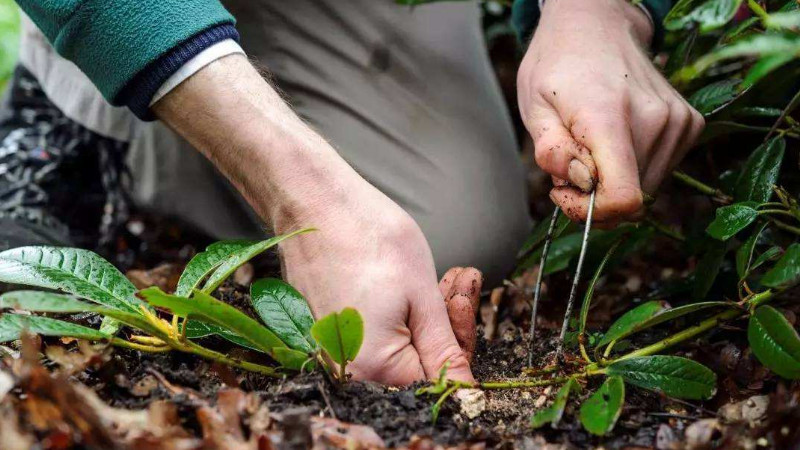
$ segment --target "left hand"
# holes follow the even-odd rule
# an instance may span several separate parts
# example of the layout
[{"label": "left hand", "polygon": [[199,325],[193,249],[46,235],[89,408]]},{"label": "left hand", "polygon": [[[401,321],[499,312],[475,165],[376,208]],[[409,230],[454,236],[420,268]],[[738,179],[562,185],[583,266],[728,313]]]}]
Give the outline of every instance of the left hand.
[{"label": "left hand", "polygon": [[589,192],[596,179],[597,194],[593,218],[599,225],[612,226],[623,220],[636,220],[643,211],[643,192],[653,193],[666,175],[681,160],[700,134],[704,125],[703,117],[687,103],[654,66],[645,50],[652,37],[652,24],[643,11],[624,0],[546,0],[540,22],[518,73],[518,97],[523,121],[534,141],[536,163],[552,176],[555,186],[549,196],[572,220],[586,220]]}]

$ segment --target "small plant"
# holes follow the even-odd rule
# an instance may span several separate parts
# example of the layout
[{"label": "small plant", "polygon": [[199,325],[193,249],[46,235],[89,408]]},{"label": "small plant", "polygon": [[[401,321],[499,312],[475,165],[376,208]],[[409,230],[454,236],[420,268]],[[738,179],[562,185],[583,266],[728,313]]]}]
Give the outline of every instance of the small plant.
[{"label": "small plant", "polygon": [[[251,302],[263,324],[211,295],[238,267],[285,239],[313,230],[306,229],[262,241],[227,241],[214,243],[190,260],[181,276],[174,294],[166,293],[156,286],[137,291],[129,280],[112,265],[93,252],[81,249],[49,247],[23,247],[0,252],[0,282],[34,286],[65,293],[29,290],[13,291],[0,295],[0,308],[43,313],[95,313],[104,317],[100,328],[96,329],[44,316],[16,313],[3,313],[0,317],[0,341],[16,340],[24,330],[47,336],[59,336],[106,342],[117,346],[148,352],[164,352],[175,350],[194,354],[213,361],[271,376],[280,376],[280,369],[293,370],[312,369],[318,360],[326,370],[335,369],[334,361],[340,365],[335,378],[346,382],[346,362],[354,360],[363,339],[363,323],[358,312],[351,309],[329,315],[316,322],[304,297],[289,284],[277,279],[259,279],[251,285]],[[268,355],[279,364],[278,368],[237,359],[201,346],[194,340],[214,334],[236,344]],[[137,332],[126,337],[116,336],[123,325]],[[340,336],[341,340],[332,343],[331,338]],[[340,341],[345,347],[344,352],[337,346]],[[169,314],[165,319],[159,309]],[[348,325],[345,331],[339,325]]]}]

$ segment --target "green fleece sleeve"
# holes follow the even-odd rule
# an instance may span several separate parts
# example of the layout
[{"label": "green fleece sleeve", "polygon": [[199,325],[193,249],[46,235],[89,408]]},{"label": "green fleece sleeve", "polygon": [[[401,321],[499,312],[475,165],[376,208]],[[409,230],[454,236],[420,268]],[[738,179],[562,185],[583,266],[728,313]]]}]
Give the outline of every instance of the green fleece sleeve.
[{"label": "green fleece sleeve", "polygon": [[17,0],[19,5],[43,32],[59,54],[75,63],[93,82],[107,99],[115,104],[120,104],[116,99],[125,86],[137,75],[168,52],[199,33],[218,25],[234,23],[234,19],[217,0]]}]

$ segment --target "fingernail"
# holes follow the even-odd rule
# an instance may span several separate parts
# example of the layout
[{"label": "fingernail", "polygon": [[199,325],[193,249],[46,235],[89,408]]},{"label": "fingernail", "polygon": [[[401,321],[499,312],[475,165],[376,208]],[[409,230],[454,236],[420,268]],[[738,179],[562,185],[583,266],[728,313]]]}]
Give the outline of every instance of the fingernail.
[{"label": "fingernail", "polygon": [[588,168],[583,163],[576,159],[574,159],[569,163],[568,173],[570,182],[585,192],[591,192],[594,186],[594,181]]}]

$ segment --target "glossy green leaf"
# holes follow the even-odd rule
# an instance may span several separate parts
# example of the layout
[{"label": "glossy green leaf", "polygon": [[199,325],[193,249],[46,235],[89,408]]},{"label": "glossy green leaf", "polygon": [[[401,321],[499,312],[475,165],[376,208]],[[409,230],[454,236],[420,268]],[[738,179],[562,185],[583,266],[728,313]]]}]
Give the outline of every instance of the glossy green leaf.
[{"label": "glossy green leaf", "polygon": [[736,25],[726,30],[723,34],[719,41],[722,44],[730,44],[740,39],[748,36],[755,32],[755,25],[760,23],[759,17],[751,17],[742,21]]},{"label": "glossy green leaf", "polygon": [[745,278],[750,270],[752,259],[756,245],[767,224],[766,222],[757,228],[739,248],[736,253],[736,269],[740,280]]},{"label": "glossy green leaf", "polygon": [[263,352],[272,355],[272,350],[277,347],[285,347],[284,343],[274,334],[256,321],[232,306],[218,300],[202,292],[195,290],[193,297],[189,298],[166,294],[157,287],[151,287],[138,292],[150,305],[167,309],[179,316],[197,318],[203,321],[226,329],[241,337],[253,346]]},{"label": "glossy green leaf", "polygon": [[699,33],[699,29],[693,29],[685,38],[681,40],[672,52],[670,52],[667,62],[664,68],[664,73],[670,75],[674,73],[691,61],[691,55],[697,41],[697,37]]},{"label": "glossy green leaf", "polygon": [[722,267],[728,249],[726,243],[714,240],[709,242],[701,257],[693,274],[694,277],[692,289],[692,298],[696,300],[700,300],[705,298],[713,285]]},{"label": "glossy green leaf", "polygon": [[360,349],[363,341],[364,333],[363,319],[358,311],[352,308],[344,308],[341,312],[329,314],[318,321],[311,327],[311,334],[316,341],[335,362],[342,365],[354,360]]},{"label": "glossy green leaf", "polygon": [[313,316],[306,300],[295,288],[279,279],[269,278],[258,280],[251,285],[251,300],[254,308],[266,326],[291,348],[309,353],[314,351],[314,344],[310,334],[310,330],[314,322]]},{"label": "glossy green leaf", "polygon": [[192,290],[198,287],[203,280],[215,269],[221,264],[235,254],[250,246],[256,245],[259,241],[221,241],[208,246],[205,251],[197,254],[192,258],[186,266],[178,282],[175,294],[181,296],[187,296],[191,295]]},{"label": "glossy green leaf", "polygon": [[583,403],[580,409],[580,420],[584,428],[592,434],[600,436],[607,434],[612,430],[620,415],[624,404],[625,396],[625,390],[623,379],[618,376],[609,376],[597,391]]},{"label": "glossy green leaf", "polygon": [[756,210],[757,204],[754,202],[746,202],[744,203],[738,203],[718,208],[717,207],[715,220],[707,227],[706,232],[716,239],[724,241],[732,237],[755,221],[760,213]]},{"label": "glossy green leaf", "polygon": [[754,270],[761,266],[765,263],[771,261],[777,260],[781,256],[783,252],[782,248],[778,246],[772,246],[766,250],[754,260],[751,266],[751,270]]},{"label": "glossy green leaf", "polygon": [[553,402],[550,406],[535,412],[530,419],[531,428],[538,428],[549,422],[552,427],[556,428],[562,417],[570,394],[580,392],[581,388],[580,384],[574,378],[570,378],[558,391]]},{"label": "glossy green leaf", "polygon": [[627,383],[647,389],[662,392],[669,396],[686,399],[710,399],[716,393],[716,374],[703,365],[687,358],[665,355],[656,355],[630,358],[621,360],[611,364],[606,369],[609,376],[617,375],[622,377]]},{"label": "glossy green leaf", "polygon": [[[546,238],[550,223],[549,218],[539,222],[523,244],[518,254],[518,257],[522,257],[542,244]],[[565,231],[568,226],[572,223],[568,217],[561,212],[559,212],[553,234],[553,239],[557,238]]]},{"label": "glossy green leaf", "polygon": [[739,93],[739,88],[740,80],[734,79],[726,79],[710,84],[700,89],[691,96],[688,101],[697,111],[704,115],[708,115],[714,112],[733,101]]},{"label": "glossy green leaf", "polygon": [[97,341],[108,339],[110,336],[97,330],[83,326],[60,320],[37,316],[5,313],[0,318],[0,342],[15,340],[19,338],[23,331],[27,330],[28,332],[45,336],[68,337]]},{"label": "glossy green leaf", "polygon": [[[643,320],[637,322],[633,318],[629,321],[622,323],[625,316],[632,313],[635,309],[628,312],[619,319],[610,327],[609,331],[598,344],[598,346],[606,345],[613,340],[619,340],[641,331],[660,324],[704,309],[716,307],[731,307],[735,304],[719,301],[702,302],[685,305],[679,307],[667,309],[662,308]],[[648,309],[656,307],[650,306],[642,311],[641,315],[645,316]],[[637,309],[645,306],[649,303],[662,303],[652,301],[636,307]]]},{"label": "glossy green leaf", "polygon": [[110,263],[91,251],[80,249],[36,246],[16,248],[0,252],[0,282],[27,285],[62,291],[108,307],[131,312],[140,313],[139,306],[144,304],[134,296],[136,290],[132,283]]},{"label": "glossy green leaf", "polygon": [[794,243],[788,247],[783,255],[776,265],[763,276],[760,283],[766,286],[776,288],[782,288],[791,286],[800,281],[800,244]]},{"label": "glossy green leaf", "polygon": [[681,28],[688,22],[685,18],[695,9],[698,7],[703,0],[677,0],[663,20],[664,27],[668,30],[676,30]]},{"label": "glossy green leaf", "polygon": [[203,286],[202,291],[207,294],[211,293],[231,275],[239,267],[261,253],[287,239],[294,236],[316,230],[312,228],[306,228],[259,242],[236,251],[223,260],[208,278]]},{"label": "glossy green leaf", "polygon": [[742,0],[707,0],[686,14],[680,17],[671,17],[668,15],[664,23],[668,30],[676,30],[687,26],[693,22],[699,24],[701,32],[707,32],[722,27],[733,18],[742,2]]},{"label": "glossy green leaf", "polygon": [[625,337],[633,333],[637,326],[668,308],[664,301],[657,301],[653,300],[642,304],[628,311],[613,323],[597,345],[602,346]]},{"label": "glossy green leaf", "polygon": [[776,118],[780,116],[783,110],[779,108],[764,107],[754,106],[747,106],[736,109],[737,110],[733,113],[737,116],[742,117],[769,117]]},{"label": "glossy green leaf", "polygon": [[766,305],[758,308],[751,317],[748,326],[748,339],[753,352],[760,362],[774,372],[782,377],[790,379],[800,379],[800,337],[797,332],[788,321],[784,315],[774,308]]}]

